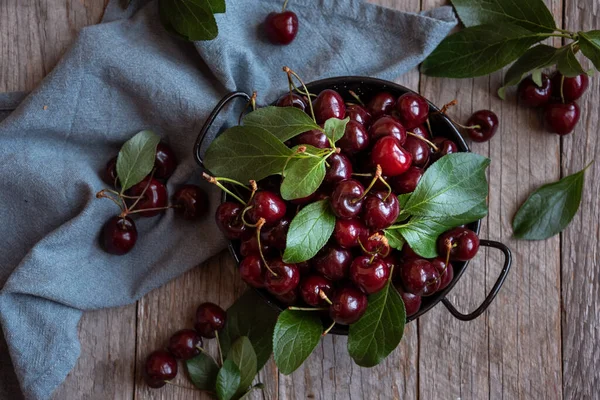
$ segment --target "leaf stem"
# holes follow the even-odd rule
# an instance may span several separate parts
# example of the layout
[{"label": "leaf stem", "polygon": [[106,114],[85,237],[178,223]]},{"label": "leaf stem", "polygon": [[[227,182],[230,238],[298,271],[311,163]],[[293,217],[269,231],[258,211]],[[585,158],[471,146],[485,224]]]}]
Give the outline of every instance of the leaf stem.
[{"label": "leaf stem", "polygon": [[575,36],[571,34],[555,34],[557,33],[548,35],[543,34],[544,37],[559,37],[566,38],[574,40],[575,38]]},{"label": "leaf stem", "polygon": [[[126,206],[124,212],[127,213],[131,212],[130,211],[130,210],[134,210],[137,205],[142,198],[152,182],[155,171],[155,169],[153,169],[150,175],[147,183],[145,187],[136,201],[128,208]],[[123,194],[123,191],[121,191],[121,194]]]},{"label": "leaf stem", "polygon": [[288,2],[288,0],[285,0],[285,1],[282,8],[282,12],[285,12]]},{"label": "leaf stem", "polygon": [[219,358],[221,368],[223,365],[223,354],[220,342],[219,335],[217,330],[215,330],[215,338],[217,343]]}]

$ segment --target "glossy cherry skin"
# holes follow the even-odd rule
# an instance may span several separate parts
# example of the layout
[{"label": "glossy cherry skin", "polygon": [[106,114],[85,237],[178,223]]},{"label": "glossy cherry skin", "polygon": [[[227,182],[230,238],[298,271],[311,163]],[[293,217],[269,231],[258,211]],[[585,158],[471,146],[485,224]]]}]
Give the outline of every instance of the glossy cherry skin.
[{"label": "glossy cherry skin", "polygon": [[489,110],[479,110],[472,114],[472,115],[467,122],[467,126],[479,126],[479,128],[473,128],[467,129],[467,133],[472,140],[476,142],[484,142],[490,140],[495,134],[499,125],[499,121],[496,114]]},{"label": "glossy cherry skin", "polygon": [[387,240],[384,235],[380,232],[376,232],[368,237],[366,241],[363,242],[361,237],[362,250],[369,256],[373,255],[377,255],[383,258],[387,257],[390,253],[391,249]]},{"label": "glossy cherry skin", "polygon": [[446,155],[449,154],[458,152],[458,147],[455,142],[449,139],[442,137],[435,137],[432,141],[436,146],[439,150],[432,153],[431,157],[434,162]]},{"label": "glossy cherry skin", "polygon": [[427,296],[434,293],[438,290],[440,283],[440,277],[436,268],[427,260],[419,258],[414,259],[410,259],[401,266],[400,277],[404,288],[410,293],[423,296]]},{"label": "glossy cherry skin", "polygon": [[399,119],[406,128],[406,129],[410,130],[422,124],[427,120],[429,113],[429,106],[426,100],[420,95],[413,93],[406,93],[399,97],[396,103],[395,108],[399,115]]},{"label": "glossy cherry skin", "polygon": [[367,294],[375,293],[382,289],[386,284],[390,274],[390,270],[386,262],[377,256],[371,261],[371,256],[358,256],[353,260],[349,271],[351,280],[355,283],[360,290]]},{"label": "glossy cherry skin", "polygon": [[346,117],[349,117],[351,122],[352,121],[356,122],[367,128],[371,121],[371,115],[366,108],[360,105],[356,104],[346,105]]},{"label": "glossy cherry skin", "polygon": [[176,377],[178,370],[177,360],[168,352],[164,350],[157,350],[148,355],[145,362],[144,369],[144,373],[147,383],[155,382],[154,383],[169,381]]},{"label": "glossy cherry skin", "polygon": [[217,208],[215,216],[215,220],[217,225],[223,234],[230,240],[240,239],[247,229],[246,225],[244,225],[241,216],[243,210],[243,206],[236,202],[231,202],[227,201],[220,204]]},{"label": "glossy cherry skin", "polygon": [[390,114],[393,109],[396,99],[392,94],[385,92],[380,92],[371,98],[366,107],[374,120],[380,117],[385,114]]},{"label": "glossy cherry skin", "polygon": [[[264,278],[265,272],[260,255],[256,254],[252,254],[247,256],[240,262],[239,267],[239,272],[242,279],[245,282],[250,286],[257,288],[264,288]],[[267,271],[266,273],[271,273]]]},{"label": "glossy cherry skin", "polygon": [[248,204],[248,207],[251,207],[246,213],[248,220],[253,223],[257,223],[262,217],[265,221],[265,225],[269,226],[275,224],[285,216],[287,209],[285,201],[276,193],[268,191],[257,191],[252,199]]},{"label": "glossy cherry skin", "polygon": [[552,82],[547,74],[542,74],[542,85],[538,86],[530,76],[527,77],[520,82],[517,90],[520,101],[523,105],[530,107],[539,107],[549,102],[552,94]]},{"label": "glossy cherry skin", "polygon": [[424,125],[420,125],[416,127],[415,127],[411,130],[412,132],[413,133],[426,139],[431,140],[431,136],[429,132],[425,127]]},{"label": "glossy cherry skin", "polygon": [[285,305],[289,305],[287,306],[293,305],[297,303],[299,298],[298,291],[297,287],[296,289],[292,290],[281,295],[274,295],[275,298]]},{"label": "glossy cherry skin", "polygon": [[371,192],[366,197],[363,206],[362,219],[366,226],[373,230],[381,230],[393,225],[399,215],[400,209],[398,199],[395,194],[381,191]]},{"label": "glossy cherry skin", "polygon": [[422,258],[407,244],[409,243],[404,243],[404,244],[401,251],[401,256],[404,261],[406,261],[413,258]]},{"label": "glossy cherry skin", "polygon": [[364,224],[358,219],[337,219],[333,234],[333,236],[338,245],[344,248],[351,248],[359,246],[359,240],[365,242],[368,236],[368,230]]},{"label": "glossy cherry skin", "polygon": [[479,248],[479,238],[474,232],[467,228],[461,227],[456,227],[440,235],[437,242],[438,252],[439,256],[445,259],[446,255],[450,252],[450,260],[457,261],[467,261],[471,259],[476,255]]},{"label": "glossy cherry skin", "polygon": [[284,11],[280,13],[272,12],[267,15],[264,25],[264,29],[267,37],[272,44],[286,45],[292,42],[296,36],[298,31],[298,19],[296,14],[291,11]]},{"label": "glossy cherry skin", "polygon": [[554,97],[561,99],[561,83],[562,85],[562,93],[565,102],[571,102],[580,98],[588,88],[589,84],[589,79],[588,75],[584,73],[572,78],[566,77],[562,80],[563,75],[557,72],[552,77],[552,93]]},{"label": "glossy cherry skin", "polygon": [[175,154],[171,148],[166,144],[161,142],[157,146],[156,150],[155,163],[154,165],[155,169],[154,177],[158,179],[168,179],[172,175],[175,170],[177,166],[177,160]]},{"label": "glossy cherry skin", "polygon": [[369,136],[364,126],[357,122],[350,120],[346,126],[344,134],[341,139],[336,142],[336,146],[340,148],[345,153],[352,155],[368,148],[370,141]]},{"label": "glossy cherry skin", "polygon": [[275,225],[261,229],[261,244],[277,249],[283,250],[286,246],[287,234],[292,217],[288,216],[283,216]]},{"label": "glossy cherry skin", "polygon": [[101,239],[103,249],[110,254],[123,255],[129,252],[135,245],[138,236],[136,226],[133,220],[128,217],[113,216],[103,226]]},{"label": "glossy cherry skin", "polygon": [[336,185],[331,195],[330,200],[331,206],[333,211],[337,217],[345,219],[351,219],[357,217],[361,211],[364,199],[360,198],[364,192],[363,186],[357,181],[353,179],[349,179],[340,182]]},{"label": "glossy cherry skin", "polygon": [[312,271],[312,268],[309,261],[302,261],[304,262],[296,263],[296,265],[297,267],[301,276],[304,276],[308,274]]},{"label": "glossy cherry skin", "polygon": [[104,182],[112,187],[117,187],[119,184],[117,177],[116,167],[117,157],[115,156],[109,160],[105,167],[105,168],[102,172],[102,178]]},{"label": "glossy cherry skin", "polygon": [[330,318],[338,324],[349,325],[358,321],[362,316],[366,310],[368,303],[367,296],[359,290],[350,286],[340,288],[336,291],[332,299],[332,304],[330,307],[329,312]]},{"label": "glossy cherry skin", "polygon": [[415,314],[419,311],[421,304],[422,300],[421,296],[406,292],[399,284],[395,284],[396,289],[402,298],[404,303],[407,317],[411,316]]},{"label": "glossy cherry skin", "polygon": [[317,129],[315,129],[302,133],[293,139],[293,143],[296,145],[306,144],[318,148],[322,148],[322,149],[330,147],[330,144],[327,137],[324,132]]},{"label": "glossy cherry skin", "polygon": [[307,103],[303,97],[295,93],[290,93],[288,92],[279,97],[276,103],[276,107],[294,107],[299,109],[305,111],[307,107]]},{"label": "glossy cherry skin", "polygon": [[270,246],[261,241],[261,248],[260,252],[257,238],[256,234],[253,234],[248,237],[242,239],[240,246],[240,254],[244,257],[251,255],[259,255],[261,250],[264,255],[268,255],[272,250]]},{"label": "glossy cherry skin", "polygon": [[312,260],[312,264],[315,270],[331,281],[337,281],[347,277],[349,268],[352,261],[352,253],[346,249],[332,245],[326,245],[323,249],[318,252],[316,256]]},{"label": "glossy cherry skin", "polygon": [[[130,188],[126,193],[130,196],[142,196],[142,197],[134,208],[138,210],[166,207],[168,204],[168,194],[165,185],[156,179],[148,177],[145,177],[142,181]],[[152,217],[165,212],[164,208],[163,210],[144,211],[136,214],[143,217]],[[136,201],[131,198],[130,205],[132,205]]]},{"label": "glossy cherry skin", "polygon": [[215,332],[219,332],[224,328],[227,318],[226,312],[220,307],[214,303],[206,302],[199,306],[196,312],[195,330],[203,337],[208,338],[215,338]]},{"label": "glossy cherry skin", "polygon": [[406,172],[401,175],[394,177],[390,178],[388,182],[396,194],[404,194],[413,192],[416,188],[418,184],[424,173],[423,169],[414,166],[410,166]]},{"label": "glossy cherry skin", "polygon": [[454,276],[454,272],[453,267],[451,263],[446,264],[445,259],[446,258],[438,257],[432,260],[431,259],[431,264],[435,267],[438,272],[440,276],[440,283],[438,291],[445,289],[452,281]]},{"label": "glossy cherry skin", "polygon": [[412,136],[408,136],[402,146],[405,150],[411,154],[412,160],[412,165],[416,167],[425,167],[429,162],[431,154],[431,150],[429,145],[424,141]]},{"label": "glossy cherry skin", "polygon": [[329,165],[326,169],[326,174],[324,180],[325,182],[333,184],[345,180],[350,179],[353,171],[352,164],[347,156],[343,154],[334,153],[326,159]]},{"label": "glossy cherry skin", "polygon": [[300,284],[299,291],[304,302],[309,305],[314,307],[327,306],[328,304],[326,300],[320,296],[322,291],[324,295],[327,298],[333,294],[333,285],[331,281],[320,275],[310,275],[303,279]]},{"label": "glossy cherry skin", "polygon": [[343,99],[339,93],[330,89],[326,89],[321,92],[313,102],[313,107],[317,123],[320,124],[331,118],[343,119],[346,112],[346,108]]},{"label": "glossy cherry skin", "polygon": [[371,153],[371,160],[374,165],[380,165],[382,169],[383,175],[390,176],[397,176],[407,171],[412,162],[412,156],[403,148],[402,148],[400,143],[395,137],[389,136],[385,136],[377,141],[374,146]]},{"label": "glossy cherry skin", "polygon": [[177,332],[171,336],[167,349],[177,359],[187,360],[197,356],[201,352],[197,347],[202,347],[202,339],[195,330],[189,329],[184,329]]},{"label": "glossy cherry skin", "polygon": [[198,186],[190,184],[187,184],[180,187],[173,196],[173,205],[175,205],[175,211],[183,216],[186,220],[194,220],[199,218],[205,214],[208,210],[208,197],[204,191]]},{"label": "glossy cherry skin", "polygon": [[295,264],[287,263],[283,262],[280,258],[269,262],[269,267],[276,275],[267,270],[265,273],[265,288],[271,293],[275,295],[282,295],[295,289],[298,285],[300,281],[300,274]]},{"label": "glossy cherry skin", "polygon": [[382,116],[373,123],[369,130],[369,136],[372,141],[375,142],[379,139],[385,136],[392,136],[396,138],[402,144],[404,143],[407,137],[406,129],[397,120],[390,116]]},{"label": "glossy cherry skin", "polygon": [[576,102],[571,102],[566,104],[558,103],[551,103],[546,105],[544,113],[544,118],[547,129],[551,132],[560,135],[565,135],[571,133],[574,129],[580,118],[580,109]]}]

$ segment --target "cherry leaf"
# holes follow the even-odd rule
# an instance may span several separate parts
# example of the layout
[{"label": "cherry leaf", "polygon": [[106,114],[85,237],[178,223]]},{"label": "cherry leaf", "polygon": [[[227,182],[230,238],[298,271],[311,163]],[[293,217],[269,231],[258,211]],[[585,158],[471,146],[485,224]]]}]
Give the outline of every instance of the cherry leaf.
[{"label": "cherry leaf", "polygon": [[321,320],[318,313],[310,311],[305,311],[285,310],[280,315],[277,322],[273,336],[273,349],[275,362],[280,372],[285,375],[289,375],[297,369],[312,352],[319,342],[322,336],[323,328]]},{"label": "cherry leaf", "polygon": [[191,381],[198,389],[212,392],[215,391],[217,375],[219,371],[219,367],[212,358],[204,353],[200,353],[200,354],[191,359],[186,361],[185,364]]},{"label": "cherry leaf", "polygon": [[282,142],[284,142],[304,132],[315,129],[321,129],[306,113],[299,109],[294,107],[281,107],[269,106],[258,109],[246,115],[243,120],[244,126],[254,126],[264,129],[268,131]]},{"label": "cherry leaf", "polygon": [[292,200],[307,197],[316,191],[322,183],[326,173],[325,158],[314,156],[306,156],[304,157],[291,159],[284,172],[284,178],[281,185],[281,196],[286,200]]},{"label": "cherry leaf", "polygon": [[557,68],[560,72],[562,74],[567,77],[575,77],[585,72],[585,71],[577,59],[572,46],[568,45],[561,48],[557,56]]},{"label": "cherry leaf", "polygon": [[160,18],[164,26],[168,31],[175,32],[181,37],[191,41],[204,40],[211,40],[217,37],[218,33],[218,29],[216,21],[214,17],[212,6],[218,10],[224,9],[224,0],[159,0],[159,8]]},{"label": "cherry leaf", "polygon": [[123,145],[118,155],[116,167],[117,173],[122,190],[125,191],[143,180],[146,176],[150,174],[154,166],[157,145],[160,141],[160,137],[150,130],[145,130],[138,133]]},{"label": "cherry leaf", "polygon": [[600,30],[592,30],[594,31],[582,32],[578,32],[579,40],[579,45],[582,52],[594,65],[596,69],[600,71]]},{"label": "cherry leaf", "polygon": [[335,118],[331,118],[326,121],[324,125],[324,128],[326,136],[331,139],[334,143],[343,137],[345,130],[346,126],[350,119],[349,117],[342,120]]},{"label": "cherry leaf", "polygon": [[257,373],[257,361],[256,354],[248,337],[242,336],[235,341],[229,350],[227,357],[227,359],[231,359],[237,366],[240,372],[240,383],[236,394],[240,396],[245,393],[252,383]]},{"label": "cherry leaf", "polygon": [[219,400],[230,400],[233,398],[239,387],[241,378],[240,375],[240,371],[236,364],[230,359],[226,359],[218,373],[216,383],[216,392]]}]

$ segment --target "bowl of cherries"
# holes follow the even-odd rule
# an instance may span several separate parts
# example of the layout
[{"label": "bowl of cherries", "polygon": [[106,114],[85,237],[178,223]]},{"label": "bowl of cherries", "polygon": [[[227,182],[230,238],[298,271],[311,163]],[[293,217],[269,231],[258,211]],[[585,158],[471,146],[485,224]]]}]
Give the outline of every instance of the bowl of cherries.
[{"label": "bowl of cherries", "polygon": [[[506,246],[498,242],[479,239],[480,219],[487,214],[487,183],[485,169],[490,161],[471,152],[454,123],[433,104],[415,92],[395,83],[367,77],[337,77],[295,86],[288,71],[291,88],[268,107],[245,114],[241,126],[223,132],[203,151],[207,133],[220,111],[233,99],[242,99],[254,107],[256,98],[242,92],[231,92],[218,104],[199,134],[194,153],[206,179],[224,190],[222,201],[216,212],[216,224],[230,241],[229,249],[238,264],[242,279],[261,294],[268,303],[280,309],[320,309],[326,332],[343,334],[365,314],[371,297],[385,288],[393,287],[403,300],[407,321],[415,320],[441,301],[457,319],[472,320],[486,310],[503,284],[511,265],[511,254]],[[468,314],[459,313],[446,298],[481,246],[492,247],[504,252],[504,266],[495,284],[479,307]],[[447,197],[455,194],[460,195],[450,210]],[[252,151],[256,151],[261,163],[252,164]]]}]

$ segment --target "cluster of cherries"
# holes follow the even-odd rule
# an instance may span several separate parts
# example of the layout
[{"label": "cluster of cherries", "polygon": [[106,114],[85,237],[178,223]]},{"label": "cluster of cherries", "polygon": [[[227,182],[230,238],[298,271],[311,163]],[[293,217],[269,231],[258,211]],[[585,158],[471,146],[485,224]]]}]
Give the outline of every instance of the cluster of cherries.
[{"label": "cluster of cherries", "polygon": [[[243,257],[238,268],[242,278],[250,286],[265,289],[285,305],[306,305],[329,312],[329,317],[336,323],[348,325],[357,321],[367,308],[367,294],[376,293],[385,286],[393,272],[393,281],[406,303],[408,316],[419,311],[422,296],[428,296],[447,287],[453,278],[453,268],[449,261],[467,261],[475,255],[479,246],[477,234],[464,227],[452,229],[439,238],[439,258],[425,260],[405,245],[402,251],[391,249],[383,231],[395,223],[401,210],[397,195],[413,192],[428,166],[446,154],[457,152],[457,143],[443,137],[432,138],[426,126],[430,108],[424,98],[414,93],[406,93],[398,98],[385,91],[373,96],[367,104],[346,103],[338,92],[328,89],[321,92],[311,104],[317,124],[322,124],[330,118],[350,118],[343,136],[336,144],[338,150],[327,159],[325,179],[318,190],[307,197],[286,202],[279,194],[281,178],[275,175],[258,182],[247,202],[239,198],[222,203],[215,212],[217,225],[228,239],[239,241],[239,252]],[[305,205],[326,198],[337,220],[331,240],[310,260],[295,264],[283,261],[281,255],[286,246],[286,235],[293,217]],[[319,148],[329,148],[331,144],[322,130],[311,130],[293,138],[289,146],[309,145]],[[310,113],[307,98],[289,92],[278,99],[277,106],[298,108]],[[469,128],[484,136],[489,134],[490,126],[479,122],[479,126]],[[218,178],[204,176],[214,182]]]},{"label": "cluster of cherries", "polygon": [[188,360],[206,351],[203,347],[203,338],[215,338],[220,331],[224,328],[226,321],[226,312],[216,304],[207,302],[200,305],[197,310],[194,329],[184,329],[176,332],[171,337],[166,348],[157,350],[148,355],[145,362],[144,369],[144,378],[147,384],[152,388],[160,388],[175,378],[178,372],[178,365],[177,360]]},{"label": "cluster of cherries", "polygon": [[101,243],[104,250],[109,253],[117,255],[124,255],[132,249],[137,241],[138,234],[135,222],[130,216],[135,215],[142,217],[153,217],[165,212],[166,209],[172,208],[186,219],[196,219],[205,213],[208,208],[207,196],[199,186],[188,184],[181,186],[173,196],[171,205],[168,204],[168,194],[165,182],[173,173],[177,165],[176,157],[172,149],[166,143],[159,143],[157,146],[153,171],[140,182],[133,186],[123,193],[119,191],[119,181],[116,168],[117,157],[113,157],[107,164],[102,174],[102,180],[112,188],[104,189],[97,194],[97,198],[108,198],[114,201],[119,207],[122,212],[118,215],[110,218],[103,226],[101,236]]},{"label": "cluster of cherries", "polygon": [[571,133],[574,129],[580,118],[580,109],[575,100],[579,99],[586,90],[589,84],[589,79],[587,74],[581,74],[575,77],[566,77],[557,71],[550,77],[545,74],[541,74],[541,86],[537,85],[530,76],[522,80],[518,87],[518,93],[521,103],[527,106],[544,109],[544,118],[547,129],[551,132],[561,135],[565,135]]}]

